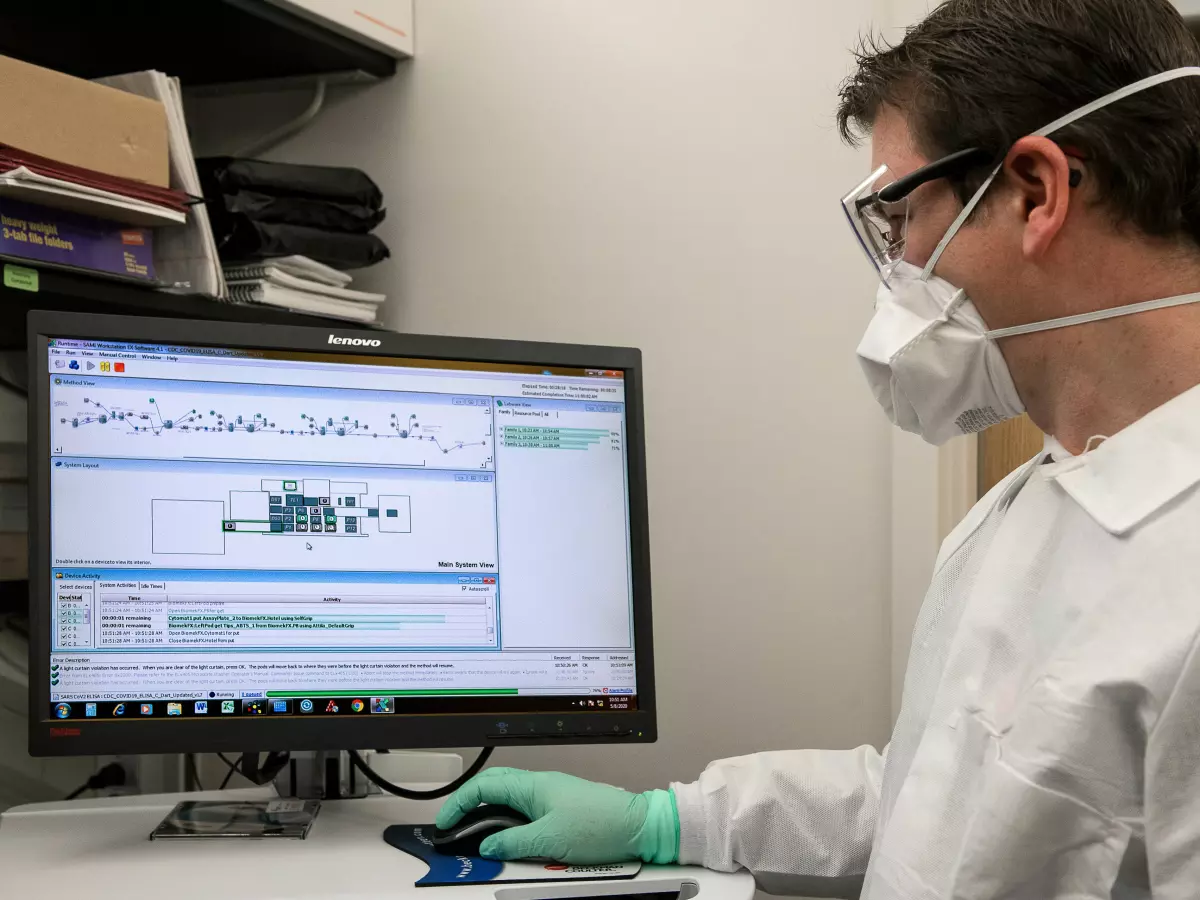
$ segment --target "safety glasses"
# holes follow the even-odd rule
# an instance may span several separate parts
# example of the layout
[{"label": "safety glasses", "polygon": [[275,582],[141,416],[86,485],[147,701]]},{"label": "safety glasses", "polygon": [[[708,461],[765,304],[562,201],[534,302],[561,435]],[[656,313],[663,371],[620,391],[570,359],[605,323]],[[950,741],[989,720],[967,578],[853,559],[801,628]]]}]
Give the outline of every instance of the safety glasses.
[{"label": "safety glasses", "polygon": [[921,185],[940,178],[962,177],[972,169],[993,161],[993,154],[980,148],[972,148],[954,153],[920,168],[900,178],[895,178],[886,165],[881,166],[851,192],[842,199],[842,208],[859,243],[884,284],[888,283],[892,271],[904,256],[908,221],[909,195]]}]

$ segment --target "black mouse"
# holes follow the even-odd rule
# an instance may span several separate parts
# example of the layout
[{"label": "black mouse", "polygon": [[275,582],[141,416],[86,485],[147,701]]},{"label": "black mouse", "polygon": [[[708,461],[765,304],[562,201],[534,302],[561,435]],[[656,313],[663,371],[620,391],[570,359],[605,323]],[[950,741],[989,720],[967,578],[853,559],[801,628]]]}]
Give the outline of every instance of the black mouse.
[{"label": "black mouse", "polygon": [[487,804],[470,811],[455,825],[447,829],[435,829],[431,838],[433,846],[439,853],[454,856],[478,856],[481,842],[489,836],[505,829],[529,824],[530,819],[510,807],[496,804]]}]

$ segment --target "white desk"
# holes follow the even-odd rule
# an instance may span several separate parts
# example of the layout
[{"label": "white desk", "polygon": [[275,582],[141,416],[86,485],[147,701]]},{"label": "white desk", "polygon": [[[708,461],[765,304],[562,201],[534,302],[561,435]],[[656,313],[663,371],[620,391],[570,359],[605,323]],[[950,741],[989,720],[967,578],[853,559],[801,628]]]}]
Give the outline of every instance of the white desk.
[{"label": "white desk", "polygon": [[412,900],[518,900],[678,890],[683,882],[698,887],[698,900],[752,900],[754,881],[748,873],[724,874],[689,867],[646,866],[633,881],[563,883],[539,885],[485,885],[414,889],[413,882],[424,874],[425,864],[384,843],[381,833],[388,824],[431,822],[441,801],[415,802],[387,796],[324,803],[307,840],[148,841],[148,834],[180,799],[259,799],[275,796],[272,789],[139,796],[101,800],[34,804],[11,808],[0,817],[0,894],[12,900],[30,900],[51,895],[91,898],[174,900],[270,900],[288,898],[323,900],[408,897]]}]

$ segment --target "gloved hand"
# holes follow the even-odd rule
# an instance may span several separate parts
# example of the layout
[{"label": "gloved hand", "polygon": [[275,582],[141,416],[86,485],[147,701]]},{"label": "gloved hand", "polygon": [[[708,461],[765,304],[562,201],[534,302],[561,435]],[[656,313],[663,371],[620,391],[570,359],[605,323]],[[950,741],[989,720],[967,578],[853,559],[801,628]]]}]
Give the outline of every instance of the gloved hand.
[{"label": "gloved hand", "polygon": [[639,859],[651,863],[671,863],[678,858],[679,822],[673,794],[669,791],[655,790],[637,794],[560,773],[539,773],[500,767],[488,769],[468,782],[446,801],[436,819],[437,828],[448,828],[481,803],[505,804],[533,820],[528,825],[506,829],[485,839],[479,852],[485,857],[508,860],[542,856],[573,864],[597,864]]}]

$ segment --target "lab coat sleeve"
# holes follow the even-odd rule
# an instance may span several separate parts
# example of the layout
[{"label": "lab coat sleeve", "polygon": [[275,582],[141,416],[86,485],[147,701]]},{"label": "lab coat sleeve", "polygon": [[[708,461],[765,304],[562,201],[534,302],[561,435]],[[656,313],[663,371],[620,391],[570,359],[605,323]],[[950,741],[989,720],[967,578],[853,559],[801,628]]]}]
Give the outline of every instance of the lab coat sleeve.
[{"label": "lab coat sleeve", "polygon": [[711,763],[695,783],[673,785],[680,821],[679,863],[699,865],[728,872],[743,867],[752,872],[761,887],[769,892],[821,896],[857,896],[871,851],[885,757],[870,746],[844,751],[804,750],[760,753]]},{"label": "lab coat sleeve", "polygon": [[1197,646],[1194,641],[1179,679],[1147,741],[1145,783],[1145,838],[1147,863],[1153,895],[1158,900],[1195,899],[1200,881],[1200,663]]}]

